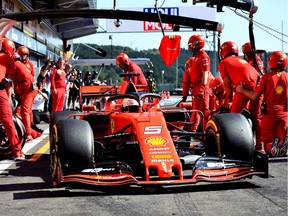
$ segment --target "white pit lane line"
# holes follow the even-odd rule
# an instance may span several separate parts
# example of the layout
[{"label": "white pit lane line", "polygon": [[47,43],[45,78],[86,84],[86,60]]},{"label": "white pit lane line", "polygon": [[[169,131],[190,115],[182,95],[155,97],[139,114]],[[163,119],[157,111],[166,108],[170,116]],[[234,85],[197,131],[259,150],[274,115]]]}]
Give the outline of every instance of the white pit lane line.
[{"label": "white pit lane line", "polygon": [[[24,144],[24,146],[22,150],[24,153],[25,154],[39,143],[44,139],[48,137],[49,135],[49,128],[47,128],[42,134],[41,136],[37,138],[30,142]],[[0,161],[0,174],[1,174],[13,164],[16,162],[12,159],[5,159]]]}]

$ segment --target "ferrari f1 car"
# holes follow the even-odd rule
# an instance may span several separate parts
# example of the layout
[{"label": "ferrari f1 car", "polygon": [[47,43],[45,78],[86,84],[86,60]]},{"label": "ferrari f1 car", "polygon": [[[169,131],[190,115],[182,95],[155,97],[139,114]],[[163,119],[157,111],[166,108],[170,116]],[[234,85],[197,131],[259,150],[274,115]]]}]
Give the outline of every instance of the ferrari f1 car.
[{"label": "ferrari f1 car", "polygon": [[[264,178],[268,177],[268,157],[255,151],[251,121],[241,114],[224,113],[213,116],[208,122],[204,131],[192,132],[190,118],[192,111],[182,107],[160,107],[161,96],[155,93],[139,92],[107,95],[112,88],[106,86],[106,101],[103,109],[78,112],[74,111],[55,112],[52,116],[50,128],[50,168],[54,187],[66,183],[81,183],[98,186],[143,185],[152,185],[157,184],[166,185],[189,184],[203,181],[210,182],[221,182],[238,180],[251,177],[255,175]],[[102,88],[96,86],[88,88]]]}]

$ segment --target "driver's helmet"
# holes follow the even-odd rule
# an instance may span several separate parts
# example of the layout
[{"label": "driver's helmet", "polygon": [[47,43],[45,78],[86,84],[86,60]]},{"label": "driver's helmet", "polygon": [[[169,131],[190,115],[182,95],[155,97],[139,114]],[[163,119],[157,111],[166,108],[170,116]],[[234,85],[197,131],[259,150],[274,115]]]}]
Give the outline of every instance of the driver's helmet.
[{"label": "driver's helmet", "polygon": [[120,67],[122,69],[128,68],[126,67],[130,64],[130,60],[127,54],[123,53],[120,53],[116,58],[116,65]]},{"label": "driver's helmet", "polygon": [[122,102],[122,111],[127,112],[138,112],[139,105],[137,101],[134,99],[129,98],[125,98]]}]

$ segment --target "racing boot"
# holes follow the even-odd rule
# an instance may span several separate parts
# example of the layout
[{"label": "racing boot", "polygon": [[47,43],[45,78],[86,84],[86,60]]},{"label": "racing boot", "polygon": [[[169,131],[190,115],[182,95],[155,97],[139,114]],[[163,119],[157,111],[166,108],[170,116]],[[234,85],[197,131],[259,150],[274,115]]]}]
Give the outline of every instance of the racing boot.
[{"label": "racing boot", "polygon": [[279,146],[279,157],[282,157],[286,155],[287,153],[288,138],[288,136],[285,136],[283,140],[283,142],[282,146]]},{"label": "racing boot", "polygon": [[22,151],[18,151],[14,153],[14,161],[23,161],[27,158],[25,158],[25,155]]},{"label": "racing boot", "polygon": [[266,153],[271,157],[277,157],[279,153],[279,145],[280,139],[279,137],[275,137],[273,141],[273,143],[270,143],[266,144],[265,149]]},{"label": "racing boot", "polygon": [[34,139],[35,139],[41,136],[43,134],[33,129],[31,129],[31,134],[33,138]]}]

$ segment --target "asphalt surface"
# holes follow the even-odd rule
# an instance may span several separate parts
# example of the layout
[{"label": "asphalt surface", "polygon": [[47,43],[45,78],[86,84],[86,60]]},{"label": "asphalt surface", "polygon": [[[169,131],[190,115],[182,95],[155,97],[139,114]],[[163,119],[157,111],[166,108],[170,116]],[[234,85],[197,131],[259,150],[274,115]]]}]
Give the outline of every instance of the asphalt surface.
[{"label": "asphalt surface", "polygon": [[[49,156],[48,129],[38,138],[31,143],[25,144],[24,150],[26,153],[28,160],[16,163],[12,160],[0,160],[0,215],[15,215],[20,216],[25,215],[36,216],[55,215],[59,216],[90,215],[110,216],[127,215],[153,215],[157,216],[176,215],[187,216],[192,215],[231,216],[235,215],[252,216],[268,216],[272,215],[283,216],[287,216],[287,157],[269,159],[269,179],[264,179],[256,176],[250,179],[226,183],[200,183],[191,185],[156,187],[122,187],[96,188],[79,185],[73,185],[57,188],[53,188],[49,170]],[[43,128],[49,127],[44,124],[39,126]]]}]

